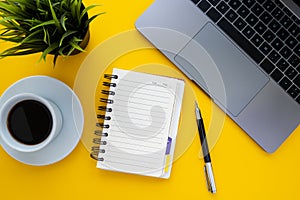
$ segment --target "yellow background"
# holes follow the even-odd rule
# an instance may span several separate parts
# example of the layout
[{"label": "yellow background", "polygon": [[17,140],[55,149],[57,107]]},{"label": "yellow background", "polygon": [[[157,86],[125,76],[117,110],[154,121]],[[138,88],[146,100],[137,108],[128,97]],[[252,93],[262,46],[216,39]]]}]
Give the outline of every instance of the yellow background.
[{"label": "yellow background", "polygon": [[[71,154],[63,160],[53,165],[40,167],[30,166],[20,163],[9,156],[4,150],[0,147],[0,199],[83,199],[87,200],[96,199],[217,199],[299,199],[300,161],[300,131],[299,127],[274,154],[267,154],[246,135],[230,118],[225,117],[224,125],[221,119],[222,129],[216,143],[213,147],[211,154],[217,186],[217,194],[213,195],[207,192],[203,170],[203,159],[199,159],[200,141],[194,130],[195,138],[183,154],[173,165],[171,178],[166,180],[99,170],[95,168],[96,162],[89,157],[89,153],[85,145],[81,141]],[[52,65],[52,58],[48,57],[47,62],[36,63],[41,54],[19,57],[7,58],[0,60],[0,95],[12,84],[19,79],[32,75],[48,75],[58,79],[73,87],[77,73],[83,61],[92,50],[109,39],[127,31],[132,31],[136,37],[128,42],[150,46],[148,42],[134,30],[134,22],[154,0],[141,0],[123,1],[103,0],[99,1],[85,0],[85,4],[101,3],[103,5],[91,11],[90,15],[103,11],[107,13],[94,21],[90,26],[91,38],[86,52],[66,59],[59,59],[54,69]],[[136,55],[126,55],[111,64],[130,69],[150,63],[159,63],[178,71],[174,66],[155,49],[140,50]],[[198,88],[185,78],[186,83],[191,87],[201,107],[208,133],[213,134],[214,129],[213,124],[219,122],[213,121],[214,112],[223,113],[213,106],[208,97]],[[11,45],[1,42],[0,51]],[[191,127],[194,123],[194,116],[190,116]],[[116,48],[122,47],[122,41]]]}]

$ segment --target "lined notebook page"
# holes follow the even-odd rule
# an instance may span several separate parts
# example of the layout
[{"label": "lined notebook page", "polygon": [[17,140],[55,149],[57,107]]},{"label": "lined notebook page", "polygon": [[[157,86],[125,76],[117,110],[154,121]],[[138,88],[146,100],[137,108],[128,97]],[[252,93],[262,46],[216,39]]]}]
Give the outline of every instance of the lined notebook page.
[{"label": "lined notebook page", "polygon": [[114,91],[115,95],[109,95],[108,99],[113,100],[113,104],[107,106],[112,108],[112,112],[107,112],[105,116],[111,116],[111,120],[105,120],[104,124],[109,125],[107,137],[102,137],[102,141],[106,141],[106,145],[102,145],[101,149],[105,149],[105,153],[101,156],[105,160],[97,162],[97,167],[110,170],[154,176],[158,177],[162,175],[165,165],[166,150],[168,138],[171,134],[170,130],[174,129],[177,133],[177,127],[173,127],[172,122],[175,110],[179,118],[180,107],[176,102],[178,96],[176,95],[179,91],[183,93],[183,81],[178,79],[129,71],[117,69],[114,69],[112,73],[118,75],[118,78],[115,82],[117,87],[110,87],[110,91]]}]

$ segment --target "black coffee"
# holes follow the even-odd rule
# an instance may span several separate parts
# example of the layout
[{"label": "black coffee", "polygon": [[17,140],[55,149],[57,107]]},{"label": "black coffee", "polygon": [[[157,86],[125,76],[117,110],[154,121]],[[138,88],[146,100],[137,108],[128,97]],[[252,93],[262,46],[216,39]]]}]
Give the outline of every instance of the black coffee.
[{"label": "black coffee", "polygon": [[31,145],[39,144],[45,140],[49,135],[52,129],[53,121],[51,114],[49,110],[45,105],[38,101],[32,100],[25,100],[18,103],[13,107],[9,113],[7,121],[7,126],[10,133],[16,140],[24,144]]}]

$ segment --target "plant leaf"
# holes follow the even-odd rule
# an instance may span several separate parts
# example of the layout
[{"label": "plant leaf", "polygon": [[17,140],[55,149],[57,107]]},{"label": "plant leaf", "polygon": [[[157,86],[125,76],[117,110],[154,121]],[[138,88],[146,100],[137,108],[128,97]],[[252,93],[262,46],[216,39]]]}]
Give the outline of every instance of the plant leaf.
[{"label": "plant leaf", "polygon": [[50,44],[50,38],[48,30],[47,30],[43,27],[44,36],[43,40],[46,44]]},{"label": "plant leaf", "polygon": [[0,8],[2,11],[3,12],[7,14],[7,15],[9,14],[13,14],[11,15],[17,16],[21,18],[25,18],[27,17],[23,10],[15,4],[13,4],[11,5],[6,3],[2,1],[0,1]]},{"label": "plant leaf", "polygon": [[39,27],[44,26],[51,25],[55,24],[55,21],[54,20],[51,20],[44,22],[33,27],[28,31],[31,31]]},{"label": "plant leaf", "polygon": [[5,31],[1,34],[0,35],[1,39],[3,37],[13,37],[14,36],[15,37],[24,35],[22,34],[24,33],[18,30],[7,30]]},{"label": "plant leaf", "polygon": [[40,0],[36,0],[36,5],[37,9],[41,9]]},{"label": "plant leaf", "polygon": [[1,16],[2,18],[0,21],[8,21],[15,20],[20,21],[25,19],[15,16],[10,16],[4,15],[6,16]]},{"label": "plant leaf", "polygon": [[67,55],[68,56],[72,55],[71,54],[75,49],[73,46],[69,51]]},{"label": "plant leaf", "polygon": [[1,53],[0,55],[0,59],[1,58],[12,56],[19,56],[31,54],[40,52],[43,49],[39,49],[35,48],[33,49],[29,49],[21,51],[15,52],[17,51],[11,51],[11,52],[9,51],[5,53]]},{"label": "plant leaf", "polygon": [[78,8],[76,10],[77,14],[75,15],[77,15],[77,19],[79,23],[79,26],[81,24],[80,13],[81,12],[82,0],[79,0],[78,3],[79,4],[75,7]]},{"label": "plant leaf", "polygon": [[68,31],[67,30],[65,23],[66,22],[68,18],[66,17],[66,13],[64,13],[61,17],[60,21],[62,28],[63,26],[64,31]]},{"label": "plant leaf", "polygon": [[48,54],[57,48],[58,48],[58,44],[59,46],[58,42],[56,42],[52,44],[45,49],[42,54],[39,60],[40,62],[43,58],[44,61],[46,61],[46,58],[47,54]]},{"label": "plant leaf", "polygon": [[22,38],[18,37],[8,37],[10,38],[6,37],[0,37],[0,39],[6,41],[10,42],[19,43],[22,41]]},{"label": "plant leaf", "polygon": [[65,57],[68,55],[64,54],[65,48],[66,50],[69,46],[70,45],[65,45],[65,46],[60,48],[58,52],[60,55]]},{"label": "plant leaf", "polygon": [[69,44],[74,48],[82,52],[85,52],[85,50],[80,47],[76,42],[72,41],[70,41]]},{"label": "plant leaf", "polygon": [[27,8],[34,10],[36,9],[36,7],[34,1],[22,0],[6,0],[12,4],[22,5]]},{"label": "plant leaf", "polygon": [[55,67],[58,56],[58,54],[55,54],[53,60],[53,67]]},{"label": "plant leaf", "polygon": [[1,20],[0,23],[1,24],[4,26],[5,26],[10,29],[17,30],[19,30],[26,33],[28,31],[21,26],[20,25],[20,24],[16,22],[17,21],[13,19],[9,19],[7,20]]},{"label": "plant leaf", "polygon": [[39,34],[42,34],[43,32],[43,30],[41,29],[39,29],[29,35],[23,39],[21,43],[30,43],[41,42],[39,41],[43,42],[45,40],[41,39],[41,37],[35,37]]},{"label": "plant leaf", "polygon": [[56,14],[53,8],[53,6],[51,2],[51,0],[48,0],[50,11],[51,9],[51,13],[56,26],[58,28],[59,32],[63,32],[62,28],[58,19],[57,18]]},{"label": "plant leaf", "polygon": [[95,7],[99,6],[101,5],[91,5],[87,7],[81,12],[79,19],[79,21],[82,21],[82,19],[87,12],[91,9]]},{"label": "plant leaf", "polygon": [[0,53],[0,59],[2,57],[12,56],[16,55],[16,56],[29,54],[34,53],[40,52],[42,51],[44,47],[41,45],[23,44],[16,46],[8,49]]},{"label": "plant leaf", "polygon": [[79,31],[69,31],[71,30],[67,31],[66,34],[65,32],[61,38],[59,45],[59,47],[61,47],[63,42],[65,38]]},{"label": "plant leaf", "polygon": [[78,17],[76,15],[76,7],[75,9],[76,3],[78,1],[74,0],[73,1],[71,0],[70,4],[70,8],[72,17],[74,20],[78,20]]},{"label": "plant leaf", "polygon": [[97,17],[103,14],[106,14],[104,12],[102,13],[100,13],[93,16],[88,19],[85,23],[85,27],[88,27],[91,22]]}]

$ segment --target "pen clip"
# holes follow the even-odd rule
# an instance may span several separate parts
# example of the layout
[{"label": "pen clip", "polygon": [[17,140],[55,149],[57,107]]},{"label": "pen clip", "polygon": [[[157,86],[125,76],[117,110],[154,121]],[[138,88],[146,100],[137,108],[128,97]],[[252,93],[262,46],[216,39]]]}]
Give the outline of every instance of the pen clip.
[{"label": "pen clip", "polygon": [[209,192],[214,193],[216,193],[216,185],[215,185],[213,173],[211,163],[206,163],[204,166],[204,170],[206,181],[207,188]]}]

